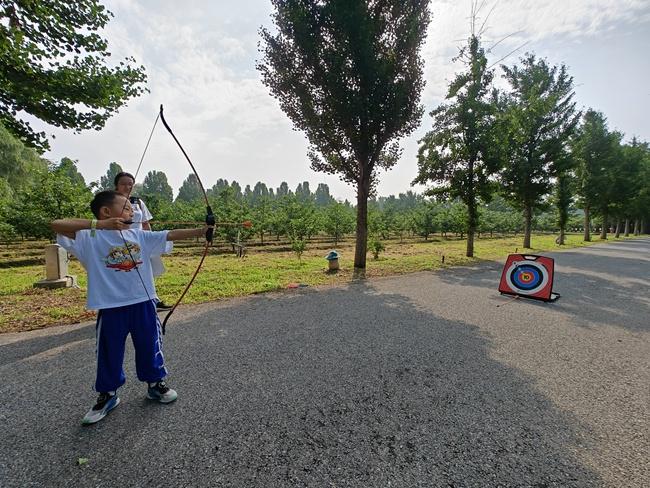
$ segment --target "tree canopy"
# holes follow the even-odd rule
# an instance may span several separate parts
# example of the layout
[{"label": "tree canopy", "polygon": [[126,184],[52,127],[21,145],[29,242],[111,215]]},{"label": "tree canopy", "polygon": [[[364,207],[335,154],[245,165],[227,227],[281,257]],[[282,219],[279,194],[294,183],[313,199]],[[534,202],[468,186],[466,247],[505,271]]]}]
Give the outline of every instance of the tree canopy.
[{"label": "tree canopy", "polygon": [[393,167],[400,153],[397,140],[415,130],[421,117],[420,94],[424,85],[422,60],[418,52],[424,40],[429,20],[428,0],[334,0],[326,2],[314,0],[272,0],[274,11],[272,17],[277,33],[261,28],[263,59],[257,64],[264,82],[298,130],[304,131],[309,141],[309,156],[313,170],[339,175],[341,179],[356,186],[357,194],[357,237],[354,267],[365,268],[367,240],[367,201],[376,184],[378,170]]},{"label": "tree canopy", "polygon": [[45,132],[35,132],[28,121],[21,116],[23,112],[54,126],[75,130],[98,129],[130,99],[139,95],[145,90],[146,74],[143,66],[134,66],[134,58],[127,58],[111,68],[108,64],[108,42],[97,33],[106,26],[112,15],[96,0],[79,0],[72,2],[61,0],[44,0],[34,1],[0,0],[0,122],[23,143],[41,152],[50,148]]},{"label": "tree canopy", "polygon": [[529,248],[533,210],[542,206],[544,197],[551,191],[552,185],[551,177],[557,173],[555,163],[560,160],[581,114],[576,113],[573,88],[573,79],[568,73],[566,66],[552,66],[544,59],[539,59],[533,54],[527,54],[518,65],[511,67],[503,66],[504,77],[509,83],[511,90],[505,94],[506,109],[505,116],[505,127],[508,143],[506,154],[507,158],[500,176],[500,181],[503,193],[513,204],[524,211],[525,233],[523,247]]},{"label": "tree canopy", "polygon": [[450,82],[447,97],[448,102],[442,104],[430,113],[434,120],[433,130],[427,133],[421,141],[418,156],[418,175],[413,182],[425,184],[434,183],[429,193],[446,195],[452,198],[460,198],[467,207],[467,256],[473,256],[474,234],[479,225],[478,199],[489,200],[494,188],[489,178],[499,170],[501,161],[496,131],[497,108],[492,86],[493,71],[487,69],[487,59],[478,37],[472,35],[457,58],[463,62],[465,69]]}]

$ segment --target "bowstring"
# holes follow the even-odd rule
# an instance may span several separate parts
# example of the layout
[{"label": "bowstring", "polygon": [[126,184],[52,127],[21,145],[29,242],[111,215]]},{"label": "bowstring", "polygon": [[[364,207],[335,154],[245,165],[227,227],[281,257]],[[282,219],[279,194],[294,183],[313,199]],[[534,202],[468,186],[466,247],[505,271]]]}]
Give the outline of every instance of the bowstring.
[{"label": "bowstring", "polygon": [[[154,302],[148,291],[147,287],[139,271],[139,267],[132,254],[128,244],[123,234],[121,229],[118,229],[121,237],[138,276],[149,301],[150,302]],[[134,176],[134,186],[149,146],[157,124],[160,117],[160,113],[158,113],[151,130],[141,157]],[[133,191],[133,187],[132,187],[125,201],[122,211],[123,212],[130,200],[131,192]]]}]

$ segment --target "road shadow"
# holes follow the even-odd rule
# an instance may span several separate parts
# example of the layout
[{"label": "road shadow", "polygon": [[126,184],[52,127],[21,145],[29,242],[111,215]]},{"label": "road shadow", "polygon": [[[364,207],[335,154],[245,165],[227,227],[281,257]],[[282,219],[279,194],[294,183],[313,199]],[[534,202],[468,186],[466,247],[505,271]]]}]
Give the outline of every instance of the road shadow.
[{"label": "road shadow", "polygon": [[37,334],[31,332],[21,333],[27,338],[5,344],[0,345],[0,366],[2,366],[13,363],[67,344],[91,338],[94,342],[95,334],[95,324],[89,324],[63,333],[50,330],[43,334],[41,329]]},{"label": "road shadow", "polygon": [[[473,325],[439,318],[401,295],[381,293],[364,281],[346,287],[254,297],[243,305],[213,309],[167,328],[165,351],[172,374],[170,380],[181,396],[175,404],[164,406],[145,402],[132,372],[132,352],[126,357],[131,380],[121,392],[124,404],[98,425],[84,429],[77,424],[83,411],[71,411],[73,383],[43,417],[38,369],[57,365],[38,364],[16,371],[10,384],[1,389],[8,400],[0,409],[6,425],[0,456],[7,485],[90,486],[103,481],[126,486],[153,486],[162,481],[180,486],[277,487],[439,487],[591,487],[603,485],[598,475],[575,458],[585,427],[553,405],[526,375],[491,358],[489,340]],[[54,375],[48,387],[57,391],[67,386]],[[70,461],[83,456],[91,461],[79,467]],[[38,452],[40,468],[36,469],[30,461]],[[33,389],[26,394],[22,385],[31,380]],[[80,352],[64,351],[70,361]],[[24,424],[30,425],[30,436],[23,435]]]}]

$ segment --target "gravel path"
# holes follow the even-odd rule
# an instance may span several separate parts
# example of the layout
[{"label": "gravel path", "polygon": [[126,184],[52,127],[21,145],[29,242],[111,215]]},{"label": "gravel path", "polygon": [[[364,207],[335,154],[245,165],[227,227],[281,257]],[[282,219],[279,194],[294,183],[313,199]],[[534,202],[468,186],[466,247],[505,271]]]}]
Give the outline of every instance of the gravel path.
[{"label": "gravel path", "polygon": [[180,400],[167,406],[146,402],[144,388],[135,377],[132,346],[127,346],[127,384],[119,391],[123,403],[99,424],[84,428],[79,421],[94,399],[94,326],[88,325],[61,327],[30,333],[0,335],[0,487],[178,486],[183,487],[649,487],[650,332],[650,239],[641,239],[550,254],[556,259],[555,288],[563,297],[553,304],[505,298],[496,291],[502,265],[495,263],[353,283],[349,286],[296,290],[187,308],[176,313],[165,337],[165,353]]}]

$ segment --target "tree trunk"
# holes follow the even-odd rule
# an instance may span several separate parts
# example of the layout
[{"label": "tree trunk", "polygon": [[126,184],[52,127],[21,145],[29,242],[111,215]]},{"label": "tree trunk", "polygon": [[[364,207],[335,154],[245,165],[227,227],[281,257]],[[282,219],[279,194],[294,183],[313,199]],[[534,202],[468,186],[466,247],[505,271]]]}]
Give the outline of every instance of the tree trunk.
[{"label": "tree trunk", "polygon": [[356,238],[355,255],[354,268],[366,269],[367,239],[367,204],[369,195],[370,185],[369,177],[362,175],[361,180],[358,185],[357,190],[357,219]]},{"label": "tree trunk", "polygon": [[471,228],[472,227],[468,228],[467,236],[466,255],[468,257],[473,257],[474,239],[475,231]]},{"label": "tree trunk", "polygon": [[562,226],[560,229],[560,234],[558,240],[558,244],[560,245],[564,245],[565,243],[565,230]]},{"label": "tree trunk", "polygon": [[606,212],[603,212],[603,216],[601,232],[600,237],[601,240],[605,240],[607,239],[608,225],[608,217]]},{"label": "tree trunk", "polygon": [[591,241],[590,232],[590,211],[589,206],[585,206],[584,211],[584,235],[583,239],[586,243],[587,242]]},{"label": "tree trunk", "polygon": [[629,218],[626,218],[625,221],[624,235],[625,237],[629,237],[630,231],[630,222]]},{"label": "tree trunk", "polygon": [[530,205],[526,205],[524,209],[524,235],[523,248],[531,248],[531,238],[532,216],[532,208]]},{"label": "tree trunk", "polygon": [[468,208],[468,225],[467,234],[466,257],[473,257],[474,253],[474,239],[477,227],[478,227],[478,214],[476,206],[476,200],[473,194],[470,194],[468,200],[466,203]]},{"label": "tree trunk", "polygon": [[621,233],[621,220],[619,216],[616,221],[615,238],[619,238]]}]

